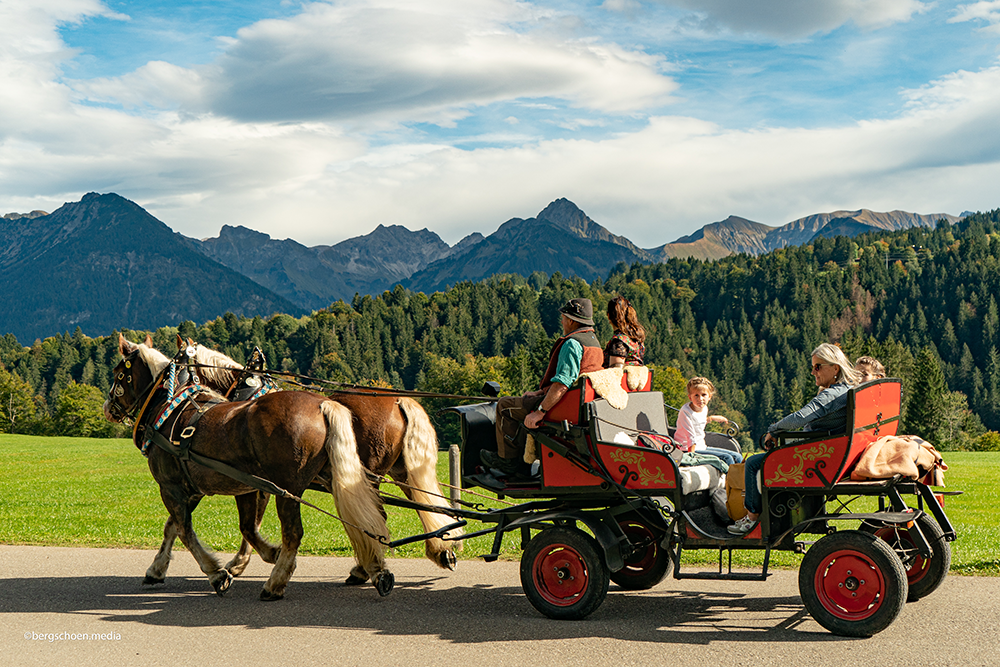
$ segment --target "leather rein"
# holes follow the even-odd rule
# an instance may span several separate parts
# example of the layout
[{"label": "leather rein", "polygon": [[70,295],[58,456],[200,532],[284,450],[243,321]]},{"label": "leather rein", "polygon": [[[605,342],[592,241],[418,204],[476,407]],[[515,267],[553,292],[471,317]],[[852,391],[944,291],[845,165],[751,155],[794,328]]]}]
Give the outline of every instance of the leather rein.
[{"label": "leather rein", "polygon": [[[318,511],[360,531],[385,546],[390,546],[390,542],[384,536],[375,534],[301,498],[264,478],[245,472],[216,459],[210,458],[192,450],[191,446],[197,422],[208,409],[224,402],[224,398],[214,397],[200,407],[192,400],[200,394],[211,391],[197,384],[197,375],[193,372],[188,376],[196,382],[186,386],[176,393],[168,391],[168,402],[156,424],[148,426],[144,424],[146,412],[154,396],[166,380],[173,390],[177,362],[183,356],[192,356],[182,349],[160,374],[134,395],[139,397],[148,392],[144,401],[134,417],[130,414],[136,409],[126,410],[117,401],[124,393],[123,380],[132,385],[132,373],[120,372],[109,391],[109,413],[121,422],[130,417],[134,420],[133,441],[144,456],[148,456],[148,445],[152,444],[178,459],[185,477],[192,488],[201,493],[190,474],[187,463],[192,462],[221,474],[258,491],[289,499]],[[198,408],[181,433],[176,443],[159,432],[159,428],[172,413],[189,402]],[[138,353],[138,349],[125,358],[126,371],[130,371]],[[141,444],[137,436],[142,425],[145,442]]]}]

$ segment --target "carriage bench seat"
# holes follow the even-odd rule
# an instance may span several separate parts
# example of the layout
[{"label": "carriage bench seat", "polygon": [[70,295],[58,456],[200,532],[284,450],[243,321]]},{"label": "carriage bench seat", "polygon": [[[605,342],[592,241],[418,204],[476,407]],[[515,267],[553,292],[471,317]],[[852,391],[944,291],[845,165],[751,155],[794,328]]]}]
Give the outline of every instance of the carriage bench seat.
[{"label": "carriage bench seat", "polygon": [[[665,451],[647,446],[642,436],[666,436],[667,427],[662,393],[653,391],[629,393],[627,405],[618,410],[601,397],[583,403],[584,418],[580,420],[584,435],[573,438],[576,450],[617,483],[640,495],[668,496],[676,500],[683,493],[686,505],[690,499],[691,508],[708,505],[713,493],[724,492],[722,471],[712,466],[677,467],[683,452],[669,448]],[[549,488],[581,489],[601,485],[601,478],[582,471],[547,445],[545,438],[541,438],[539,451],[543,486]]]},{"label": "carriage bench seat", "polygon": [[[859,483],[850,481],[850,474],[867,447],[880,437],[896,434],[899,426],[901,397],[901,384],[899,379],[890,378],[873,381],[848,390],[847,420],[848,427],[845,433],[818,434],[806,431],[781,433],[778,440],[778,447],[770,451],[765,458],[761,476],[762,484],[769,488],[810,488],[832,490],[840,484],[854,486]],[[891,480],[876,480],[876,485],[891,486]]]}]

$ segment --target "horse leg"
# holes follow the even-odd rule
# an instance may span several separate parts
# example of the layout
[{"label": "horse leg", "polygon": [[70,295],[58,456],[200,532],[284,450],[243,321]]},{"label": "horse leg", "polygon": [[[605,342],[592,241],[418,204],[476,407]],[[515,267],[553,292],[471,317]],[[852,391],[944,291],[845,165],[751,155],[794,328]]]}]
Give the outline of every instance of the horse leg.
[{"label": "horse leg", "polygon": [[[425,555],[429,560],[443,569],[454,571],[457,564],[457,557],[448,542],[437,537],[429,537],[425,542]],[[413,488],[420,485],[414,483],[413,478],[404,472],[400,473],[394,469],[389,472],[393,479],[402,484],[401,488],[408,499],[415,502],[435,505],[439,503],[429,502],[431,494],[425,493],[423,489]],[[434,532],[451,522],[443,519],[447,516],[437,513],[417,510],[417,512],[426,533]],[[455,542],[456,550],[461,548],[461,542]]]},{"label": "horse leg", "polygon": [[251,558],[252,550],[255,548],[265,562],[273,564],[277,557],[278,547],[270,543],[260,534],[259,529],[270,495],[258,491],[236,497],[241,533],[243,537],[239,550],[232,560],[224,567],[235,577],[243,573]]},{"label": "horse leg", "polygon": [[270,576],[260,594],[260,600],[265,601],[274,601],[282,599],[288,582],[295,569],[297,553],[304,532],[302,528],[300,506],[296,501],[285,498],[276,498],[276,506],[281,527],[282,539],[281,547]]},{"label": "horse leg", "polygon": [[200,496],[189,498],[185,500],[177,497],[181,493],[178,489],[172,493],[161,485],[161,497],[176,526],[177,535],[188,550],[197,561],[203,573],[207,575],[211,584],[217,595],[223,596],[230,586],[233,578],[229,572],[221,566],[217,558],[202,545],[193,529],[192,520],[192,510],[200,500]]},{"label": "horse leg", "polygon": [[164,537],[163,541],[152,563],[147,570],[143,581],[143,585],[152,585],[163,584],[171,557],[172,548],[177,536],[177,528],[175,522],[171,516],[165,523],[163,531]]},{"label": "horse leg", "polygon": [[[354,551],[357,564],[351,573],[348,583],[361,583],[370,577],[380,596],[388,595],[394,584],[394,577],[386,566],[384,555],[384,542],[388,542],[388,529],[377,494],[365,476],[358,452],[350,411],[342,405],[333,401],[326,401],[321,408],[327,421],[328,428],[326,446],[330,458],[332,477],[330,488]],[[373,539],[369,534],[378,537]]]},{"label": "horse leg", "polygon": [[[154,558],[153,562],[146,571],[143,585],[157,585],[163,583],[172,557],[172,549],[178,534],[178,526],[173,516],[169,516],[163,528],[164,539],[158,552]],[[195,496],[188,502],[188,511],[193,512],[203,496]]]},{"label": "horse leg", "polygon": [[[405,474],[395,468],[390,472],[395,480],[408,484],[402,488],[406,496],[411,500],[423,504],[444,507],[451,507],[442,494],[437,478],[438,446],[436,433],[426,413],[420,405],[411,399],[403,397],[398,404],[408,422],[403,442],[403,459],[405,466]],[[425,541],[425,553],[428,559],[443,569],[454,570],[457,563],[455,551],[461,550],[462,542],[452,540],[446,541],[433,536]],[[435,532],[453,522],[448,515],[435,512],[417,511],[426,532]],[[447,535],[453,538],[463,535],[460,527],[450,531]]]}]

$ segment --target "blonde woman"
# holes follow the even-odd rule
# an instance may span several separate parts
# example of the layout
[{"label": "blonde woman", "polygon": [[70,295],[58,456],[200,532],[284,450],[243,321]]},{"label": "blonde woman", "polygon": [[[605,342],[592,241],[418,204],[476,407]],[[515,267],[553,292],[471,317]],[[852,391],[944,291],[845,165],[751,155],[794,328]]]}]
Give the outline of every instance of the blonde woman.
[{"label": "blonde woman", "polygon": [[[770,426],[764,438],[764,448],[769,448],[774,439],[772,434],[777,431],[828,431],[847,430],[847,393],[851,386],[858,383],[860,375],[840,348],[826,342],[813,350],[811,358],[811,372],[820,391],[807,405]],[[738,535],[746,534],[757,524],[762,507],[762,501],[756,478],[763,464],[766,453],[750,456],[745,463],[745,504],[748,514],[728,528],[729,532]]]}]

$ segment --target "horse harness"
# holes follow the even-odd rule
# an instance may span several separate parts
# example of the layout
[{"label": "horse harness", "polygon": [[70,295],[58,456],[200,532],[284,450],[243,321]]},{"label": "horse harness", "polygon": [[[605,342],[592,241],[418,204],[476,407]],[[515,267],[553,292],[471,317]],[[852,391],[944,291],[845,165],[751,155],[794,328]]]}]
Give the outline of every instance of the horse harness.
[{"label": "horse harness", "polygon": [[[229,401],[216,394],[200,405],[195,399],[202,393],[215,393],[197,384],[198,378],[193,364],[189,365],[190,370],[177,371],[176,358],[158,377],[153,379],[135,396],[140,396],[148,390],[148,395],[134,419],[133,441],[143,454],[148,457],[148,445],[153,444],[178,459],[186,480],[197,493],[202,493],[191,476],[188,465],[192,462],[229,477],[234,480],[258,491],[289,499],[318,511],[358,530],[379,543],[389,546],[385,536],[377,535],[299,497],[268,480],[238,469],[223,462],[203,455],[191,449],[192,441],[198,422],[210,408]],[[162,434],[159,429],[173,413],[183,410],[189,404],[197,408],[181,432],[176,442]],[[142,423],[146,410],[155,394],[162,388],[172,397],[154,424],[147,426]],[[111,399],[109,410],[113,416],[127,417],[129,413],[118,405],[117,399],[125,393],[121,381],[132,384],[132,376],[120,373],[109,391]],[[263,382],[260,388],[254,387],[260,396],[274,387]],[[130,369],[138,353],[134,352],[126,358],[126,369]],[[189,359],[193,357],[193,348],[188,348],[185,352]],[[174,395],[173,390],[179,383],[184,387]],[[141,446],[138,437],[140,430],[143,436]],[[175,430],[178,424],[175,420],[171,430]],[[187,384],[189,377],[194,384]],[[165,381],[168,386],[160,387]]]}]

